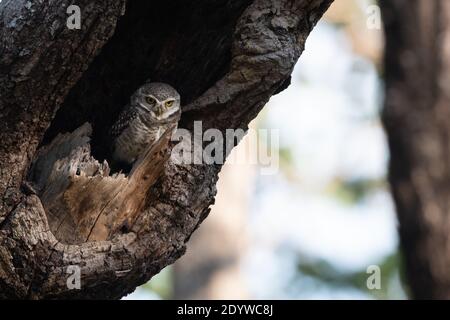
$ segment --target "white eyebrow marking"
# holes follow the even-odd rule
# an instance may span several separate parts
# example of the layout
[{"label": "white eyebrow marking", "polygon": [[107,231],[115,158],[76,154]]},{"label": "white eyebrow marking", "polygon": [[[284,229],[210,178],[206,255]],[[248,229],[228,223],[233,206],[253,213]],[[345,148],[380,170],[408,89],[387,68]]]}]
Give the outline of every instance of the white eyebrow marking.
[{"label": "white eyebrow marking", "polygon": [[[150,94],[146,94],[144,93],[142,94],[146,96],[144,97],[150,97],[154,99],[156,103],[156,104],[160,104],[160,101],[154,96]],[[147,106],[140,102],[139,101],[139,106],[146,110],[150,112],[151,111]]]},{"label": "white eyebrow marking", "polygon": [[150,94],[149,94],[145,96],[153,98],[156,102],[156,103],[160,104],[162,102],[158,101],[160,100],[158,99],[154,96]]},{"label": "white eyebrow marking", "polygon": [[171,112],[165,113],[162,118],[162,119],[166,119],[167,118],[171,115],[178,111],[178,109],[173,109],[171,110],[169,111]]}]

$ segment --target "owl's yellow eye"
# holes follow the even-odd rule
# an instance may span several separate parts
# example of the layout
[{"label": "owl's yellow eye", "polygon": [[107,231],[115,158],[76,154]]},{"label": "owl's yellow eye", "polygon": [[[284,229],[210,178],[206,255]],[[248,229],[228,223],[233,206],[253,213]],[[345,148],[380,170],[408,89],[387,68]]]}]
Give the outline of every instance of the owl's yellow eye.
[{"label": "owl's yellow eye", "polygon": [[165,103],[165,107],[168,108],[172,107],[174,102],[175,101],[171,100],[166,102]]},{"label": "owl's yellow eye", "polygon": [[146,97],[146,101],[149,105],[153,105],[155,103],[155,99],[154,99],[151,97]]}]

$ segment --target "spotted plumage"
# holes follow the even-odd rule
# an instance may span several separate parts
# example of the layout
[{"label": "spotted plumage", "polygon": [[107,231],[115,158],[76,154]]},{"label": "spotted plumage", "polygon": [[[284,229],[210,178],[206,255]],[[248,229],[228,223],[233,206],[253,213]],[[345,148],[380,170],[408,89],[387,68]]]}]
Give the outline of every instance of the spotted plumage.
[{"label": "spotted plumage", "polygon": [[110,133],[112,140],[112,167],[115,168],[125,165],[131,165],[155,142],[164,134],[164,132],[178,122],[181,113],[180,104],[180,96],[176,90],[167,84],[161,83],[147,83],[138,89],[133,95],[129,104],[124,108],[116,122],[111,129]]}]

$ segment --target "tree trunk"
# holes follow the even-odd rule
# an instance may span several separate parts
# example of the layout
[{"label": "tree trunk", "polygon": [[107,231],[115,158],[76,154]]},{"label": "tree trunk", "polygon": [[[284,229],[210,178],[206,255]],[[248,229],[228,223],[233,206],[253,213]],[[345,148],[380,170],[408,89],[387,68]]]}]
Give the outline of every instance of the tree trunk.
[{"label": "tree trunk", "polygon": [[400,227],[400,235],[409,283],[414,298],[450,298],[450,119],[450,2],[438,0],[385,0],[381,2],[385,21],[386,37],[385,69],[386,77],[386,102],[383,119],[388,134],[391,153],[390,168],[390,181],[397,208]]},{"label": "tree trunk", "polygon": [[[69,30],[66,26],[66,10],[71,0],[47,1],[3,0],[0,5],[0,160],[0,298],[119,298],[132,291],[182,255],[189,237],[207,215],[214,198],[219,165],[195,164],[179,164],[169,159],[164,165],[158,180],[139,193],[145,195],[144,207],[133,216],[133,223],[125,228],[110,228],[94,239],[72,239],[70,227],[53,234],[50,226],[57,212],[47,213],[39,196],[26,180],[34,174],[29,170],[33,160],[61,133],[71,132],[88,122],[93,126],[92,139],[83,140],[88,151],[101,163],[108,158],[108,130],[134,90],[148,79],[170,83],[181,92],[183,107],[179,126],[192,130],[194,120],[202,121],[203,129],[247,128],[247,124],[257,114],[272,95],[286,87],[294,65],[302,52],[307,36],[332,0],[204,0],[194,2],[181,0],[163,1],[139,1],[113,0],[97,1],[77,0],[82,19],[81,30]],[[69,266],[81,267],[81,289],[70,289],[67,285]],[[125,215],[115,212],[112,217]]]}]

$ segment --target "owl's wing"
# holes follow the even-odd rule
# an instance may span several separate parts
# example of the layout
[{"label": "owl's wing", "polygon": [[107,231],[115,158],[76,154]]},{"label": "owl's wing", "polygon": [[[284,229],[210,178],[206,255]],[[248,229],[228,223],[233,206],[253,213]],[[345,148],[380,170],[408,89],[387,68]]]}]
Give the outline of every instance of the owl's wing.
[{"label": "owl's wing", "polygon": [[136,108],[133,108],[129,105],[128,104],[120,114],[117,121],[114,124],[111,128],[110,133],[111,138],[114,140],[122,134],[122,133],[138,115],[138,114],[135,109]]}]

